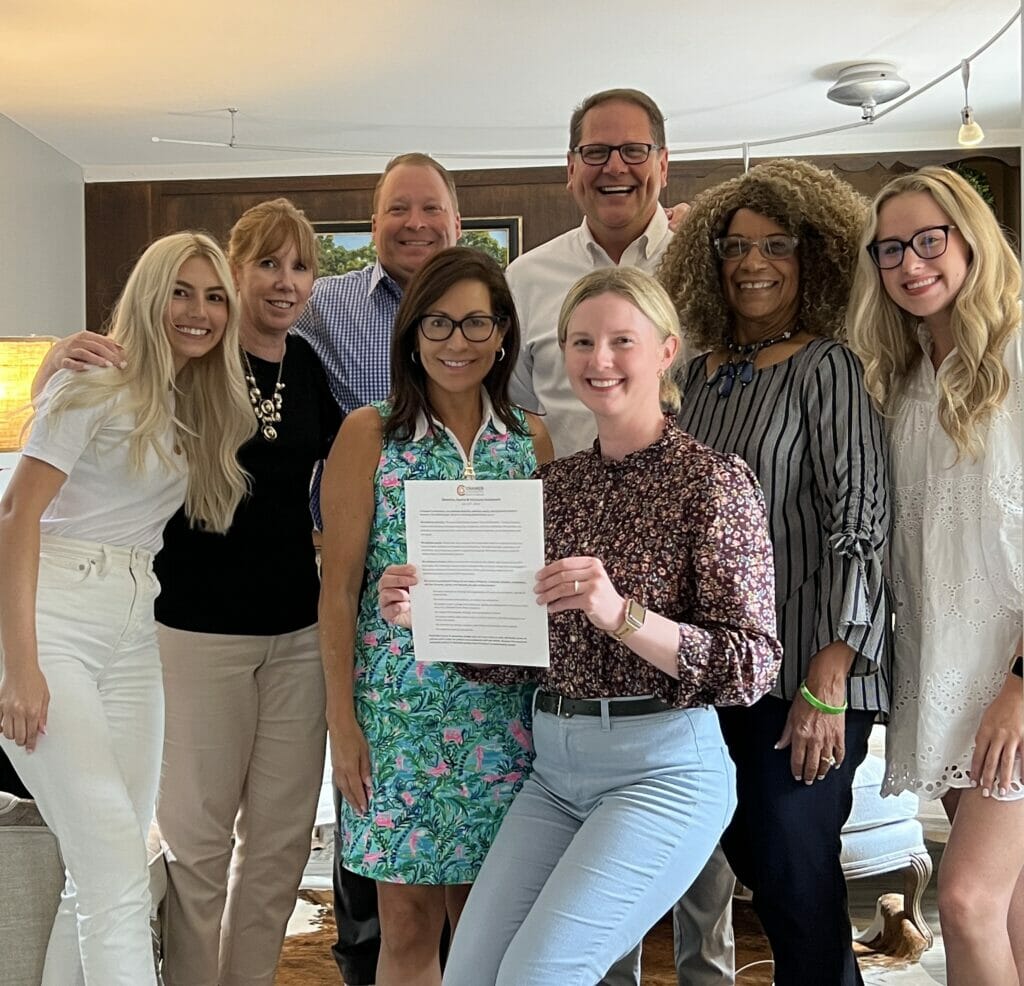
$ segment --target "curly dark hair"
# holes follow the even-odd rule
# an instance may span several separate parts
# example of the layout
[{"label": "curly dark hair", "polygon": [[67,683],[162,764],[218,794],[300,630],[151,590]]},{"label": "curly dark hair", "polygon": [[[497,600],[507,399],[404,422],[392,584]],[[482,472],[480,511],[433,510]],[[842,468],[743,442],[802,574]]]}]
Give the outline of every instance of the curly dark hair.
[{"label": "curly dark hair", "polygon": [[802,329],[816,335],[842,340],[844,333],[844,316],[859,249],[859,237],[867,218],[868,202],[844,180],[803,160],[779,159],[757,165],[748,172],[699,194],[662,260],[657,274],[677,307],[684,336],[698,350],[718,348],[733,320],[721,288],[720,263],[714,245],[715,238],[724,235],[735,213],[744,207],[768,218],[799,239],[800,281],[799,323]]}]

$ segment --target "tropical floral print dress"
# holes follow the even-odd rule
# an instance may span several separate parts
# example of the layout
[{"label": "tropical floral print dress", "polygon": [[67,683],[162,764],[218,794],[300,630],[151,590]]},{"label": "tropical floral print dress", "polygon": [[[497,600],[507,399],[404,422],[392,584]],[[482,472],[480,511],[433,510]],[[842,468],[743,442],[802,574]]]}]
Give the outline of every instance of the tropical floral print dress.
[{"label": "tropical floral print dress", "polygon": [[[462,677],[452,665],[416,662],[409,630],[384,623],[379,613],[377,582],[386,565],[406,562],[404,480],[457,479],[468,473],[459,447],[452,435],[421,426],[411,442],[384,441],[375,480],[375,511],[367,551],[365,581],[359,609],[355,658],[355,700],[357,717],[370,749],[373,785],[368,810],[362,817],[342,802],[343,865],[348,869],[379,881],[431,885],[473,882],[507,809],[529,771],[533,755],[530,722],[531,685],[498,686],[472,682]],[[472,449],[472,475],[477,479],[528,478],[537,467],[531,439],[506,430],[485,402],[485,422]],[[374,405],[384,419],[390,410],[386,402]]]}]

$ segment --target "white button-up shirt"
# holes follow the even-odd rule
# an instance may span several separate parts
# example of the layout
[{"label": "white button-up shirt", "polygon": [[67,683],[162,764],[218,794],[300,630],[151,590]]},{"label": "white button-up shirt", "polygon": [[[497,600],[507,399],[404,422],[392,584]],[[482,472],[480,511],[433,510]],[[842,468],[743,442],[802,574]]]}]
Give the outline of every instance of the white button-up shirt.
[{"label": "white button-up shirt", "polygon": [[[556,457],[562,457],[591,446],[596,436],[596,426],[590,411],[574,396],[566,375],[557,337],[558,314],[567,292],[576,281],[593,270],[617,265],[593,237],[584,218],[581,225],[529,251],[510,265],[507,274],[522,328],[521,348],[510,386],[511,399],[527,409],[547,414],[544,421],[553,442]],[[653,274],[672,237],[665,210],[659,205],[652,219],[642,234],[626,248],[618,266],[633,266]]]}]

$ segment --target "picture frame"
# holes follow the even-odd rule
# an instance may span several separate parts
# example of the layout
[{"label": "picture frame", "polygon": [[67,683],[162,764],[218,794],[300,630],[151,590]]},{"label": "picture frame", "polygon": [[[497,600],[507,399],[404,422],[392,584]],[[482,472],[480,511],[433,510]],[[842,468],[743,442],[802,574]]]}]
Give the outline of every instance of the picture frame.
[{"label": "picture frame", "polygon": [[[331,220],[312,223],[317,236],[319,252],[319,275],[324,276],[346,273],[375,263],[376,252],[373,246],[370,220]],[[475,247],[489,254],[504,268],[521,254],[523,216],[463,217],[459,245]]]}]

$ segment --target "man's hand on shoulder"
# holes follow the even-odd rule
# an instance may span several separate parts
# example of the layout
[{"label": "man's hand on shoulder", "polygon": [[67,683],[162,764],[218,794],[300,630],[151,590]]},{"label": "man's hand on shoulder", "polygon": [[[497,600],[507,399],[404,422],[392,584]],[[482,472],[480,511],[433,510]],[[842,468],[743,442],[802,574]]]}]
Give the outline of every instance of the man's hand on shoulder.
[{"label": "man's hand on shoulder", "polygon": [[673,233],[677,232],[681,224],[690,210],[690,205],[685,202],[680,202],[673,206],[665,209],[668,220],[669,228]]}]

